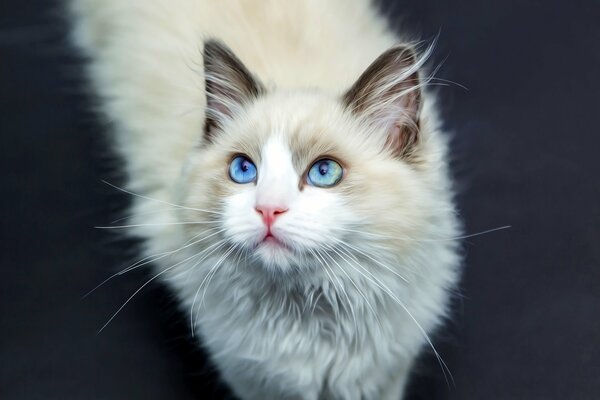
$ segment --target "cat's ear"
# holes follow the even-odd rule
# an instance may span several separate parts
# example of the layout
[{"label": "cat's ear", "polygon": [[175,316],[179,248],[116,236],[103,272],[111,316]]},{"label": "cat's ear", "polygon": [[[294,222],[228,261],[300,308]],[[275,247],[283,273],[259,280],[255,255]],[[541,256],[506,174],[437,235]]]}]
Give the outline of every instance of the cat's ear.
[{"label": "cat's ear", "polygon": [[387,131],[387,143],[395,155],[401,157],[410,155],[419,140],[421,102],[421,94],[419,76],[419,69],[425,61],[425,57],[417,58],[415,51],[411,47],[400,45],[388,50],[378,57],[363,73],[352,87],[345,93],[343,100],[346,106],[354,113],[364,118],[377,129],[381,129]]},{"label": "cat's ear", "polygon": [[207,40],[204,45],[203,55],[206,98],[205,134],[209,137],[213,134],[214,129],[221,126],[222,122],[233,117],[236,111],[253,99],[261,95],[265,90],[258,80],[254,78],[250,72],[228,47],[216,40]]}]

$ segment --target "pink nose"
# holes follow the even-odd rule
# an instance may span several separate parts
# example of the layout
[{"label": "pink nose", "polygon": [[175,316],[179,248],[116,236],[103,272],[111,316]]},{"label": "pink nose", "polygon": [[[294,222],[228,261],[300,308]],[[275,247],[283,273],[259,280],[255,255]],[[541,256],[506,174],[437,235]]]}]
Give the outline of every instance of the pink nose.
[{"label": "pink nose", "polygon": [[278,216],[288,211],[288,208],[284,207],[269,206],[265,206],[257,205],[255,208],[258,213],[262,216],[264,222],[267,227],[270,227]]}]

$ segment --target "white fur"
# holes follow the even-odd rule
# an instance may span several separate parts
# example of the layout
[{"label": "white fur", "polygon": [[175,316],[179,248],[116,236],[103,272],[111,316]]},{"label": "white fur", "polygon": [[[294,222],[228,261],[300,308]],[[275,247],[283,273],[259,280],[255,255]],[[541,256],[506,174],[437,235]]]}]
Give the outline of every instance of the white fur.
[{"label": "white fur", "polygon": [[[422,114],[421,161],[417,167],[392,159],[384,150],[384,139],[340,107],[337,96],[349,87],[376,56],[398,41],[367,1],[306,1],[77,0],[71,5],[76,19],[75,39],[91,58],[89,72],[107,118],[114,124],[114,148],[124,158],[129,190],[148,198],[136,197],[132,210],[132,234],[145,238],[144,256],[169,253],[155,262],[156,271],[172,287],[227,383],[241,399],[400,399],[414,359],[447,310],[450,289],[457,281],[456,224],[445,160],[446,141],[440,133],[432,99],[427,97]],[[210,147],[202,139],[205,100],[201,52],[203,39],[216,36],[228,44],[252,72],[274,90],[268,95],[235,115]],[[304,172],[314,159],[302,161],[295,141],[312,134],[316,140],[332,140],[333,150],[323,143],[323,151],[339,151],[347,166],[347,180],[353,188],[325,189],[301,185]],[[223,159],[235,151],[253,152],[252,147],[259,147],[252,158],[258,168],[258,184],[238,185],[227,180]],[[259,201],[290,208],[273,224],[273,231],[287,247],[260,244],[266,230],[254,208]]]},{"label": "white fur", "polygon": [[261,205],[270,206],[278,206],[289,207],[290,203],[298,196],[298,176],[292,165],[292,154],[282,141],[276,136],[274,136],[267,141],[262,150],[262,161],[258,174],[256,203]]}]

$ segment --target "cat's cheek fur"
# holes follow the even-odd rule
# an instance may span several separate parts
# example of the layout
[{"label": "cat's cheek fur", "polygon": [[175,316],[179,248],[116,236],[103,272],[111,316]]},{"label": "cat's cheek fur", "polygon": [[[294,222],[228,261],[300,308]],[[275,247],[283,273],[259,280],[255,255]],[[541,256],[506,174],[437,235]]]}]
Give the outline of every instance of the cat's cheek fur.
[{"label": "cat's cheek fur", "polygon": [[250,249],[254,248],[263,238],[267,230],[258,214],[254,210],[256,201],[255,186],[250,184],[251,187],[242,189],[240,192],[227,197],[224,202],[222,221],[223,221],[224,235],[234,243],[244,246]]}]

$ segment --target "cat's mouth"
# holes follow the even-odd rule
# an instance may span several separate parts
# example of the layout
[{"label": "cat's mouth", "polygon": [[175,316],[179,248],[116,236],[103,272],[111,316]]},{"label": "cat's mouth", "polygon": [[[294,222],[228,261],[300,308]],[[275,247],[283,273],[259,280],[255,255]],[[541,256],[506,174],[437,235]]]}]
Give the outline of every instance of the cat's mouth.
[{"label": "cat's mouth", "polygon": [[269,232],[257,243],[255,250],[257,254],[267,265],[283,267],[289,265],[290,260],[294,258],[294,253],[291,247],[287,244],[279,237]]},{"label": "cat's mouth", "polygon": [[279,247],[284,249],[288,249],[287,245],[279,239],[269,231],[262,240],[259,244],[259,245],[268,246],[272,246]]}]

